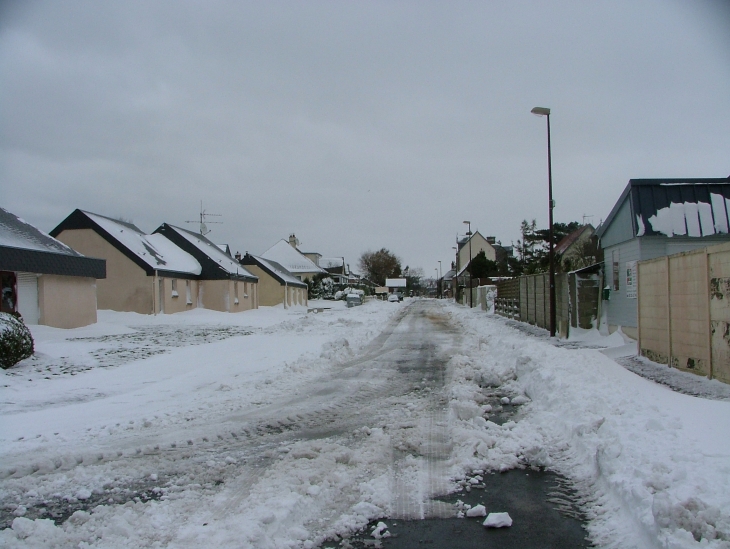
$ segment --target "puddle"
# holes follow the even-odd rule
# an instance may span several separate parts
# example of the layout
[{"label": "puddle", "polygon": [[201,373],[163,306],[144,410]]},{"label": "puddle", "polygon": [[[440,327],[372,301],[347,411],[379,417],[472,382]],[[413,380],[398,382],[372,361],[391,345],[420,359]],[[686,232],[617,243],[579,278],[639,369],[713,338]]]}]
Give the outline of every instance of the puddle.
[{"label": "puddle", "polygon": [[594,547],[587,539],[582,514],[574,502],[575,497],[564,478],[550,472],[527,469],[482,475],[485,488],[459,492],[438,499],[453,504],[456,513],[458,500],[473,507],[480,504],[485,506],[487,512],[508,512],[514,524],[508,528],[484,528],[484,517],[443,519],[431,519],[411,521],[381,519],[388,527],[389,537],[376,540],[370,534],[379,520],[374,522],[361,535],[345,540],[345,544],[324,543],[323,547],[380,548],[407,549],[428,547],[450,549],[514,549],[549,548],[574,549]]}]

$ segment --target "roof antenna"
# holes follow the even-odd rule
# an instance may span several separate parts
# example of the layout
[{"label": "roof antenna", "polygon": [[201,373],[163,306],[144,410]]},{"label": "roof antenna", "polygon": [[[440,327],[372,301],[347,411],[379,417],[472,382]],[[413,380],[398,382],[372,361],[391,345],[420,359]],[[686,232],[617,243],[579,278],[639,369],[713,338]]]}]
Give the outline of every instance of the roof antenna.
[{"label": "roof antenna", "polygon": [[586,225],[586,219],[591,219],[595,216],[592,215],[589,215],[583,214],[583,225]]},{"label": "roof antenna", "polygon": [[[207,213],[203,208],[203,203],[201,199],[200,208],[199,221],[186,221],[186,223],[199,223],[200,234],[204,236],[212,232],[207,228],[206,221],[206,217],[222,217],[222,214],[215,214]],[[208,224],[223,224],[223,222],[207,221]]]}]

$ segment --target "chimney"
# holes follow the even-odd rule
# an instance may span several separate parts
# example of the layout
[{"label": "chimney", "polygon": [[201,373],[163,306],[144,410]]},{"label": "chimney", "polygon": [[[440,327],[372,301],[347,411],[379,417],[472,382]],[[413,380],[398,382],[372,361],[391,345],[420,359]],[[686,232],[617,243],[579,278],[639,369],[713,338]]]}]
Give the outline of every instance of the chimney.
[{"label": "chimney", "polygon": [[288,241],[291,246],[296,249],[299,244],[299,240],[296,237],[294,233],[293,233],[289,235],[289,237]]},{"label": "chimney", "polygon": [[239,261],[242,259],[242,256],[240,252],[238,250],[235,255],[235,259]]}]

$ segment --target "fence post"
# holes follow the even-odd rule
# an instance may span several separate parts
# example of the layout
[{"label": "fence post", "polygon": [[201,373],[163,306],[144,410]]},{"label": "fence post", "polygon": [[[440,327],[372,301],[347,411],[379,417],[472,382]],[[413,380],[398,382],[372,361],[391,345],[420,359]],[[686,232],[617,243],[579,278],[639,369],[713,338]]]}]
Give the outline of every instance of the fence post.
[{"label": "fence post", "polygon": [[710,291],[711,285],[711,277],[710,254],[706,246],[704,250],[705,256],[705,262],[706,274],[705,278],[706,288],[705,296],[707,300],[707,304],[708,340],[709,376],[710,379],[714,379],[712,339],[712,324],[711,301]]},{"label": "fence post", "polygon": [[670,263],[669,256],[665,256],[666,279],[667,289],[666,297],[667,315],[668,345],[668,363],[669,367],[672,367],[672,342],[671,301],[671,288]]}]

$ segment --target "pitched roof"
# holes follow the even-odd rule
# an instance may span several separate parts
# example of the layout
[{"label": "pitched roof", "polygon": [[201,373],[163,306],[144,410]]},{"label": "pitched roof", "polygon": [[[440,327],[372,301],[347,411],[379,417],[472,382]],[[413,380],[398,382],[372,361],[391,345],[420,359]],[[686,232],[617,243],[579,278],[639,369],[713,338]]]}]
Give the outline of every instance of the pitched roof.
[{"label": "pitched roof", "polygon": [[730,221],[728,214],[730,207],[730,177],[726,178],[682,179],[631,179],[606,219],[596,231],[599,238],[603,236],[625,202],[629,199],[632,213],[633,234],[637,237],[653,235],[701,237],[716,234],[727,234],[730,230]]},{"label": "pitched roof", "polygon": [[239,262],[223,251],[216,245],[202,235],[163,222],[153,233],[165,236],[169,241],[195,258],[201,266],[201,278],[211,280],[233,278],[244,280],[257,281],[257,277],[244,268]]},{"label": "pitched roof", "polygon": [[134,224],[77,209],[51,231],[52,236],[56,236],[65,230],[86,229],[92,229],[139,266],[150,276],[156,271],[163,274],[195,276],[201,273],[201,266],[195,258],[177,246],[160,234],[146,235]]},{"label": "pitched roof", "polygon": [[305,256],[300,252],[294,248],[285,240],[281,239],[260,256],[265,259],[277,262],[281,265],[288,271],[295,274],[299,273],[326,272]]},{"label": "pitched roof", "polygon": [[106,277],[106,263],[104,259],[88,258],[18,217],[4,209],[0,208],[0,264],[0,270],[89,277],[100,279]]},{"label": "pitched roof", "polygon": [[294,276],[281,265],[278,263],[261,257],[246,253],[241,260],[242,265],[256,265],[282,284],[284,285],[307,288],[307,284],[303,282]]},{"label": "pitched roof", "polygon": [[554,249],[555,254],[562,254],[571,247],[574,243],[578,241],[583,234],[587,231],[594,232],[593,225],[587,224],[580,227],[566,236],[558,242]]},{"label": "pitched roof", "polygon": [[460,239],[457,238],[458,249],[461,250],[464,246],[468,244],[471,239],[478,235],[488,244],[493,247],[495,246],[487,240],[478,230],[474,230],[472,235],[465,235]]},{"label": "pitched roof", "polygon": [[73,256],[82,256],[65,244],[59,241],[6,210],[0,207],[0,246],[13,247],[28,250],[33,250],[54,253],[60,253]]}]

